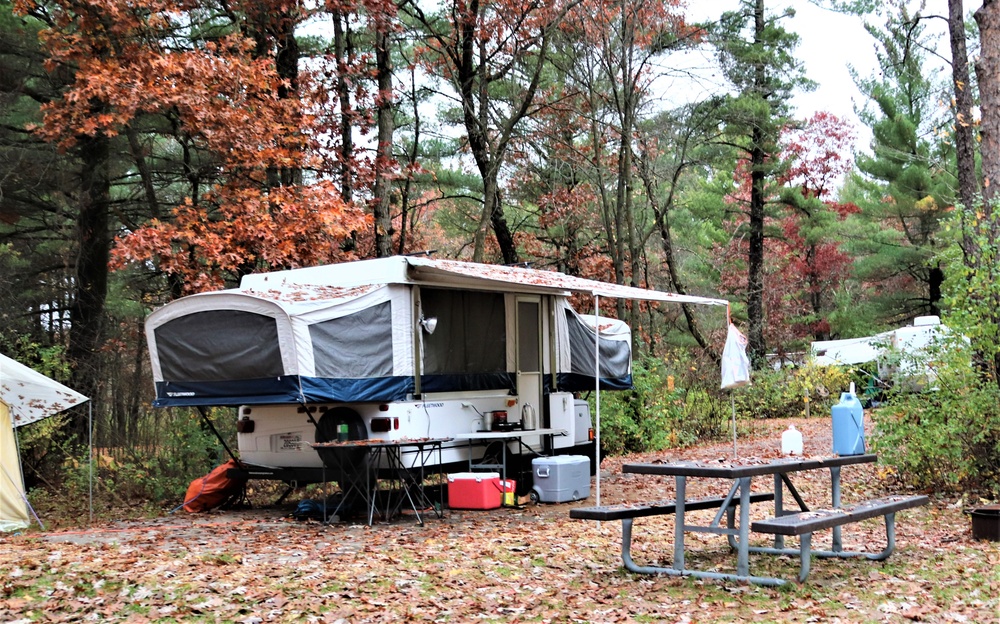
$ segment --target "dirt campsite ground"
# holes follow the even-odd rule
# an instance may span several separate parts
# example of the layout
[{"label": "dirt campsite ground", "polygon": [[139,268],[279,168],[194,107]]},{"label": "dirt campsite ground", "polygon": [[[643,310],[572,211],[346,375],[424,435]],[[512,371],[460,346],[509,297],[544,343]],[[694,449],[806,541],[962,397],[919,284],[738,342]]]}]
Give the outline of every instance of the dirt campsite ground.
[{"label": "dirt campsite ground", "polygon": [[[250,510],[169,516],[74,529],[0,536],[0,622],[240,622],[568,622],[1000,622],[1000,543],[972,540],[967,501],[932,496],[932,505],[897,514],[897,550],[885,563],[862,560],[815,560],[807,583],[769,588],[726,582],[627,574],[620,565],[621,523],[570,520],[571,507],[595,504],[595,487],[588,501],[475,511],[446,510],[443,518],[430,517],[422,528],[408,515],[373,525],[296,521],[286,508],[268,508],[261,500]],[[606,460],[602,467],[601,502],[612,503],[673,498],[673,479],[621,474],[623,461],[666,459],[732,460],[732,440],[695,448]],[[828,455],[831,444],[829,418],[758,422],[736,443],[740,457],[771,457],[780,453],[780,432],[793,422],[804,434],[806,456]],[[668,565],[673,543],[672,516],[637,520],[633,555],[638,563]],[[891,472],[879,464],[843,468],[844,502],[880,496],[894,488]],[[728,572],[736,565],[723,537],[689,533],[688,565]],[[845,547],[882,549],[885,537],[881,521],[869,521],[844,528]],[[807,504],[827,505],[829,479],[818,471],[794,477]],[[796,558],[752,555],[751,573],[795,578]],[[725,494],[726,483],[702,479],[689,481],[689,496]],[[829,546],[829,530],[815,536],[814,546]],[[754,505],[753,517],[770,515],[768,505]]]}]

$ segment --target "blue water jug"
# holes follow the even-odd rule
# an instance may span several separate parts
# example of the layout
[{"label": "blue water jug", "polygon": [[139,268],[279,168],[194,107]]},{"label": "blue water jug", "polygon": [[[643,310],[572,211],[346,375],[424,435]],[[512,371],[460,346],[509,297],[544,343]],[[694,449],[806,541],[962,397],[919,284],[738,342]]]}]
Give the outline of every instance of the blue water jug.
[{"label": "blue water jug", "polygon": [[865,447],[863,417],[864,413],[861,403],[854,391],[854,386],[852,382],[850,391],[841,394],[840,402],[832,407],[833,453],[841,456],[865,454]]}]

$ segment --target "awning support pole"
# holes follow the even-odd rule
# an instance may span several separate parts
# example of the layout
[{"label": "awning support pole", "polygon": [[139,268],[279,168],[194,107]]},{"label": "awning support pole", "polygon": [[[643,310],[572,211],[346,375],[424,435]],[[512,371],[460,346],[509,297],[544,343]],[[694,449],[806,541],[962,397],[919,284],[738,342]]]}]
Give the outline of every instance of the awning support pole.
[{"label": "awning support pole", "polygon": [[89,510],[88,523],[88,527],[93,526],[93,505],[94,483],[94,470],[95,456],[93,438],[93,409],[92,411],[93,402],[88,401],[88,436],[89,464],[88,480],[89,494],[88,506]]},{"label": "awning support pole", "polygon": [[595,323],[595,416],[596,423],[595,440],[596,482],[596,505],[601,506],[601,457],[600,434],[601,430],[600,421],[600,351],[599,346],[600,332],[599,295],[594,292],[595,309],[594,313]]},{"label": "awning support pole", "polygon": [[204,406],[197,406],[197,408],[202,417],[224,448],[229,456],[231,458],[238,464],[242,465],[242,463],[234,454],[209,418],[205,409]]}]

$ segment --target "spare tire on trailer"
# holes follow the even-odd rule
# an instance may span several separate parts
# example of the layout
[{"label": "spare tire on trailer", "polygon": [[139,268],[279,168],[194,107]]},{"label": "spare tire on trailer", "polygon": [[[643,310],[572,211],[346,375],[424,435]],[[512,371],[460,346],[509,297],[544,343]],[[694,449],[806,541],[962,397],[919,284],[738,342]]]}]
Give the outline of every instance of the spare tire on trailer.
[{"label": "spare tire on trailer", "polygon": [[[367,430],[361,416],[351,408],[343,407],[335,407],[324,412],[317,423],[315,438],[317,443],[334,442],[338,440],[338,430],[341,425],[347,425],[348,440],[363,440],[368,438]],[[354,475],[360,474],[368,470],[369,448],[317,448],[318,453],[325,466],[332,471],[327,476],[328,480],[339,482],[344,478],[344,471]]]}]

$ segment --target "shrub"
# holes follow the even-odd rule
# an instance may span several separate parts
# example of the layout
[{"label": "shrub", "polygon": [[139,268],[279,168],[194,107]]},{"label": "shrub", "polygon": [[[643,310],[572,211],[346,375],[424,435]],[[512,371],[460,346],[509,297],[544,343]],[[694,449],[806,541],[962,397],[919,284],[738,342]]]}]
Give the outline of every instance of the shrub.
[{"label": "shrub", "polygon": [[[678,393],[668,391],[666,370],[663,362],[650,357],[633,363],[633,389],[629,391],[601,393],[601,437],[602,455],[616,455],[662,449],[672,445],[671,433],[673,429],[672,423],[678,420],[681,409],[677,402]],[[591,406],[593,414],[593,400]]]},{"label": "shrub", "polygon": [[1000,391],[992,380],[984,379],[972,364],[971,350],[961,338],[954,337],[944,347],[930,351],[921,359],[935,362],[936,378],[932,387],[921,392],[897,392],[891,395],[887,405],[876,412],[872,448],[893,471],[900,482],[916,488],[955,492],[976,492],[989,496],[1000,495]]},{"label": "shrub", "polygon": [[734,390],[734,396],[738,413],[755,418],[777,418],[803,416],[807,413],[805,398],[809,397],[809,415],[829,415],[831,407],[839,401],[840,393],[848,389],[850,381],[849,371],[839,366],[819,366],[809,363],[798,367],[784,367],[778,370],[766,369],[752,372],[751,385]]},{"label": "shrub", "polygon": [[928,364],[937,373],[928,380],[918,378],[909,386],[923,391],[918,393],[899,393],[891,397],[888,407],[877,412],[873,448],[895,469],[898,479],[915,487],[981,494],[991,497],[1000,496],[1000,369],[1000,310],[995,303],[1000,300],[1000,252],[995,239],[1000,211],[993,205],[989,211],[976,210],[977,219],[967,219],[973,210],[956,210],[945,226],[961,232],[968,244],[963,251],[957,245],[948,247],[937,260],[946,262],[945,303],[949,312],[943,321],[953,331],[940,347],[929,349],[910,370],[923,371]]},{"label": "shrub", "polygon": [[[32,490],[29,497],[43,515],[80,519],[85,517],[93,482],[94,512],[99,516],[107,514],[118,518],[146,514],[173,508],[182,503],[188,486],[193,479],[204,475],[227,458],[220,442],[194,410],[180,409],[145,415],[144,426],[152,428],[159,443],[151,448],[121,447],[94,449],[94,460],[89,460],[89,449],[63,444],[59,449],[62,459],[59,487]],[[235,426],[228,410],[219,410],[211,419],[232,449],[235,436]]]},{"label": "shrub", "polygon": [[[686,360],[666,360],[649,357],[633,363],[633,387],[631,391],[602,393],[601,416],[601,442],[604,455],[615,455],[652,451],[694,444],[700,440],[722,436],[728,431],[729,406],[728,401],[704,388],[704,379],[690,373],[699,369]],[[669,377],[674,377],[674,389],[669,388]]]}]

